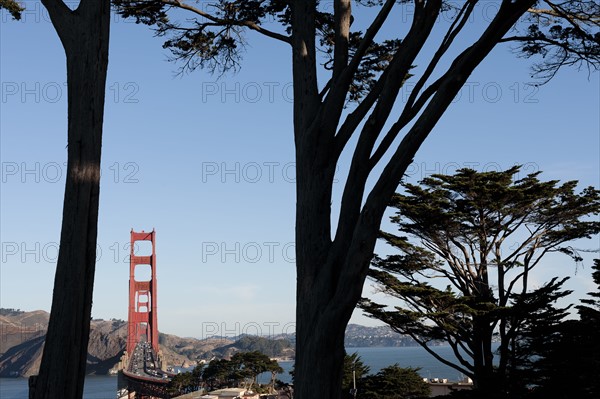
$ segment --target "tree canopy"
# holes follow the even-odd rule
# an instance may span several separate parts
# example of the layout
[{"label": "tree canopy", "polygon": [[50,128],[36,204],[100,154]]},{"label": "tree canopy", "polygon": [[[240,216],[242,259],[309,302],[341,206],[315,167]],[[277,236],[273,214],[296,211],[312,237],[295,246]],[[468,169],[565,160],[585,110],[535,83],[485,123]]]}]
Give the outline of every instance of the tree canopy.
[{"label": "tree canopy", "polygon": [[363,363],[359,355],[356,352],[350,355],[346,354],[344,358],[344,364],[342,382],[342,392],[344,397],[351,398],[351,390],[354,389],[354,385],[355,379],[361,385],[360,381],[369,374],[370,368]]},{"label": "tree canopy", "polygon": [[187,393],[194,392],[198,390],[202,387],[202,376],[205,364],[197,364],[191,372],[187,372],[179,373],[173,377],[169,383],[168,389],[170,393],[175,396],[179,396]]},{"label": "tree canopy", "polygon": [[588,293],[589,297],[581,300],[581,304],[576,307],[579,315],[578,319],[564,320],[551,326],[540,333],[539,326],[534,326],[524,331],[523,337],[530,354],[529,369],[522,370],[519,376],[523,377],[529,389],[525,398],[530,399],[536,399],[550,397],[561,399],[575,398],[590,399],[600,397],[600,383],[597,377],[600,373],[600,344],[597,333],[600,329],[600,260],[596,259],[592,271],[592,277],[596,287],[596,291]]},{"label": "tree canopy", "polygon": [[[430,392],[429,386],[418,374],[419,369],[407,368],[403,368],[396,364],[385,367],[375,374],[369,374],[370,368],[364,364],[356,352],[350,355],[346,354],[344,358],[344,364],[342,384],[342,396],[349,399],[353,398],[366,399],[397,399],[420,398],[428,397]],[[356,392],[354,392],[354,384],[356,381]]]},{"label": "tree canopy", "polygon": [[[246,42],[244,30],[254,31],[281,42],[292,44],[294,2],[283,0],[226,1],[215,0],[206,7],[195,5],[191,2],[178,0],[113,0],[123,16],[135,18],[137,22],[152,26],[158,35],[166,37],[163,46],[172,52],[174,59],[184,61],[183,70],[193,70],[200,67],[220,72],[238,68]],[[319,1],[310,2],[317,6],[314,15],[315,32],[318,38],[316,45],[323,51],[324,69],[334,71],[335,58],[341,54],[339,50],[346,50],[351,59],[356,62],[353,73],[354,80],[349,86],[347,95],[350,100],[358,100],[372,90],[380,74],[387,69],[394,56],[401,48],[401,39],[382,40],[378,43],[372,41],[393,9],[407,3],[415,3],[415,12],[428,11],[435,13],[454,11],[452,22],[438,55],[444,53],[472,15],[479,0],[457,2],[441,1],[426,2],[370,0],[355,1],[335,1],[333,11],[327,2]],[[535,72],[548,79],[563,65],[598,67],[600,48],[600,34],[597,30],[600,22],[600,6],[594,0],[564,1],[522,1],[529,6],[524,9],[520,29],[513,34],[502,38],[499,42],[515,42],[524,56],[542,55],[543,60],[534,67]],[[367,8],[381,8],[365,32],[361,29],[352,29],[355,17],[351,9],[352,3]],[[193,19],[180,19],[176,9],[184,10]],[[344,48],[340,49],[340,39],[344,40]]]},{"label": "tree canopy", "polygon": [[361,389],[358,390],[357,398],[364,399],[404,399],[425,398],[429,397],[430,389],[428,385],[418,374],[418,369],[408,368],[402,368],[397,364],[385,367],[375,374],[367,376],[361,380]]},{"label": "tree canopy", "polygon": [[233,355],[230,360],[224,359],[217,359],[213,360],[206,366],[202,372],[202,377],[204,381],[211,389],[225,387],[236,386],[243,383],[249,389],[258,387],[257,379],[258,375],[266,372],[270,372],[274,375],[284,372],[276,360],[271,360],[268,356],[257,351],[239,352]]},{"label": "tree canopy", "polygon": [[[537,173],[515,180],[518,166],[502,172],[479,172],[463,168],[454,175],[434,175],[423,180],[420,185],[404,184],[405,194],[396,194],[390,204],[398,212],[391,218],[403,236],[382,231],[382,238],[399,252],[384,258],[376,257],[370,275],[382,291],[401,301],[392,309],[364,298],[360,305],[370,316],[384,321],[399,333],[408,334],[439,360],[472,378],[480,389],[504,393],[509,360],[515,353],[514,343],[524,324],[558,323],[567,309],[551,310],[555,301],[571,292],[560,290],[566,279],[555,279],[532,290],[531,272],[549,252],[563,253],[578,261],[581,257],[569,243],[580,238],[589,238],[600,231],[600,222],[588,217],[600,213],[600,192],[591,186],[576,194],[576,182],[539,181]],[[443,358],[426,344],[435,340],[444,340],[451,346],[457,361]],[[499,340],[499,365],[494,365],[493,339]]]}]

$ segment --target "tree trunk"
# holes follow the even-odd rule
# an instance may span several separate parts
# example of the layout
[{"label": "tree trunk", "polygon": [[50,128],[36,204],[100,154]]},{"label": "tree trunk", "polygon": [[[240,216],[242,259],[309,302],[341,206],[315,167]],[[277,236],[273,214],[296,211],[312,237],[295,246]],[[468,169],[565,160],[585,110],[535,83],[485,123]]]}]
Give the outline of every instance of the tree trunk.
[{"label": "tree trunk", "polygon": [[[297,312],[297,323],[296,327],[297,347],[303,350],[297,351],[295,363],[295,372],[302,376],[310,376],[310,379],[301,379],[294,383],[295,398],[318,398],[339,399],[342,377],[344,353],[344,335],[347,322],[343,323],[336,322],[334,315],[309,310],[309,306],[298,305]],[[321,313],[317,319],[310,317],[312,313]],[[350,304],[350,308],[354,308],[354,304]],[[308,318],[317,323],[309,322]]]},{"label": "tree trunk", "polygon": [[[338,399],[342,397],[342,386],[343,364],[345,351],[344,344],[345,330],[361,293],[373,248],[365,247],[362,256],[357,256],[350,259],[346,253],[330,250],[328,262],[315,263],[303,265],[297,262],[298,274],[305,276],[298,280],[296,323],[296,346],[301,349],[296,351],[295,369],[296,377],[294,383],[295,397],[301,399],[323,398]],[[340,271],[344,266],[348,267],[349,262],[354,264],[350,267],[366,271],[355,275],[354,286],[347,285],[341,286],[337,274],[332,272],[334,278],[326,277],[332,271]],[[313,269],[317,273],[309,277],[303,272],[307,269]],[[297,237],[297,246],[301,246],[303,241],[301,237]],[[371,240],[375,243],[375,232]],[[316,268],[310,267],[317,264]]]},{"label": "tree trunk", "polygon": [[501,388],[498,384],[497,375],[494,370],[492,344],[491,338],[493,332],[491,328],[491,322],[487,316],[475,316],[474,323],[473,340],[476,347],[474,354],[474,384],[476,389],[483,395],[494,395],[493,397],[501,392]]},{"label": "tree trunk", "polygon": [[59,253],[55,278],[51,312],[39,375],[35,382],[35,390],[29,394],[36,399],[49,398],[73,399],[82,397],[83,392],[90,324],[96,255],[102,130],[106,75],[107,71],[110,12],[110,2],[106,0],[82,0],[77,10],[71,11],[60,1],[45,0],[44,4],[48,9],[53,24],[58,33],[66,52],[68,93],[68,162]]}]

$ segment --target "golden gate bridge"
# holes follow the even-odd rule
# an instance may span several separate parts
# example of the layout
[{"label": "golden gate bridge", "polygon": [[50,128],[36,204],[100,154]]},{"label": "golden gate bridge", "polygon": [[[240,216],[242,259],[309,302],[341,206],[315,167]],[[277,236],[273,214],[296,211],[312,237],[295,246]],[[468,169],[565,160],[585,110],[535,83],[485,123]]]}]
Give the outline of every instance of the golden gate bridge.
[{"label": "golden gate bridge", "polygon": [[[139,399],[172,398],[168,391],[168,386],[173,374],[166,371],[166,365],[162,358],[158,340],[157,309],[157,287],[156,268],[155,231],[149,232],[135,232],[131,230],[131,235],[128,322],[127,347],[119,365],[118,392],[118,399]],[[151,244],[151,254],[141,256],[135,254],[136,243],[148,240]],[[151,272],[148,279],[135,279],[142,274],[136,273],[136,269],[149,267]]]}]

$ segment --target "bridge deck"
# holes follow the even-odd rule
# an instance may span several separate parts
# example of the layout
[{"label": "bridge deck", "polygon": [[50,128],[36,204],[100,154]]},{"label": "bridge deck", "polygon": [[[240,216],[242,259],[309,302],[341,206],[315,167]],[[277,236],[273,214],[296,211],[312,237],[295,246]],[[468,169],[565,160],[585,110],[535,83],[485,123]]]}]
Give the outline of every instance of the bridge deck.
[{"label": "bridge deck", "polygon": [[125,368],[122,372],[127,381],[128,388],[127,390],[131,393],[135,392],[135,398],[170,398],[167,387],[174,375],[164,371],[160,368],[157,355],[149,342],[139,342],[136,346],[133,352],[129,357],[129,361]]}]

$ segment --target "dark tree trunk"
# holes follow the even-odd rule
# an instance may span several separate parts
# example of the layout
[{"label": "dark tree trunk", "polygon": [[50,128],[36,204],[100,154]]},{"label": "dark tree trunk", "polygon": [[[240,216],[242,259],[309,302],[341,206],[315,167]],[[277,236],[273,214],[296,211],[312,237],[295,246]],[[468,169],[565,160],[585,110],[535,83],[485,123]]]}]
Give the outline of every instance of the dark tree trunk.
[{"label": "dark tree trunk", "polygon": [[[303,349],[297,352],[295,368],[297,374],[311,377],[306,383],[295,384],[295,398],[327,398],[336,399],[340,398],[340,390],[342,378],[344,351],[344,336],[346,324],[335,321],[335,317],[313,308],[308,304],[298,305],[297,314],[297,345]],[[316,324],[307,323],[302,321],[304,317],[316,313],[320,316],[311,318]],[[304,293],[303,296],[315,296],[308,293]],[[350,304],[351,309],[355,306]]]},{"label": "dark tree trunk", "polygon": [[491,336],[493,332],[491,328],[491,322],[487,316],[475,317],[474,324],[473,339],[475,348],[474,353],[474,378],[475,388],[483,394],[488,395],[494,395],[500,392],[496,379],[496,375],[493,364],[493,356]]},{"label": "dark tree trunk", "polygon": [[96,253],[100,172],[101,142],[108,55],[110,4],[109,0],[82,0],[78,8],[72,12],[61,1],[43,0],[65,50],[67,62],[68,104],[68,162],[59,253],[55,278],[51,312],[39,375],[35,381],[35,390],[29,394],[36,399],[49,398],[73,399],[82,397],[85,373],[91,313]]},{"label": "dark tree trunk", "polygon": [[297,267],[296,348],[294,396],[301,399],[316,398],[338,399],[340,395],[343,361],[345,328],[355,304],[350,302],[342,306],[346,308],[347,319],[330,310],[337,283],[335,276],[336,262],[338,268],[342,266],[340,260],[331,256],[331,209],[332,187],[335,169],[335,162],[330,155],[333,143],[331,135],[322,130],[319,113],[321,102],[318,91],[316,69],[315,40],[315,1],[296,0],[293,4],[293,31],[292,35],[294,91],[294,126],[296,146],[297,205],[296,210],[296,257]]}]

